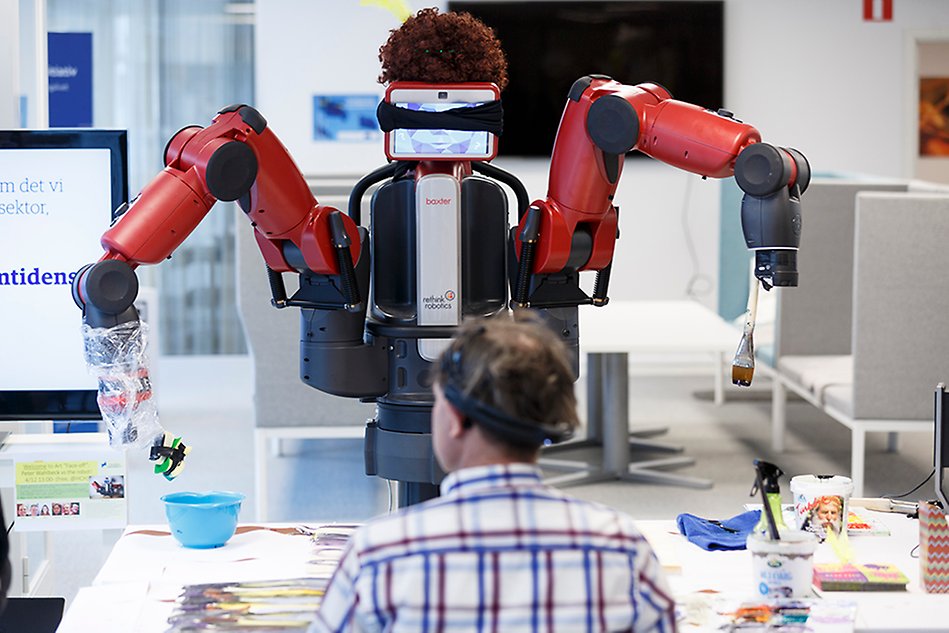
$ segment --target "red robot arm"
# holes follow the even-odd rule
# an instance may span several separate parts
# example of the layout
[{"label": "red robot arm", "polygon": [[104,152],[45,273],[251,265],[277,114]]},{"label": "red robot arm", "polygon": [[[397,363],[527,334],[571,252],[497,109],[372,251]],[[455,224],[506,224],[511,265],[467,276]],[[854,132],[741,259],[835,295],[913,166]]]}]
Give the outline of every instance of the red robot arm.
[{"label": "red robot arm", "polygon": [[[754,198],[767,198],[783,189],[789,199],[805,189],[810,174],[806,159],[797,151],[763,144],[758,131],[722,110],[715,112],[673,99],[665,89],[655,84],[623,85],[605,76],[588,76],[576,81],[570,92],[552,154],[547,199],[535,201],[522,217],[517,234],[517,248],[522,261],[529,252],[527,271],[523,263],[514,301],[521,305],[536,305],[529,300],[528,275],[556,274],[565,269],[604,271],[611,264],[617,231],[617,216],[612,201],[622,173],[625,153],[635,148],[660,161],[703,176],[721,178],[735,175],[741,188]],[[746,225],[745,229],[750,249],[796,248],[795,235],[768,235],[753,244],[748,232],[762,232]],[[782,219],[792,233],[799,232],[799,213],[796,222],[790,217]],[[755,144],[761,147],[741,162],[740,155]],[[796,204],[782,206],[784,215],[798,213]],[[606,296],[593,296],[593,304],[606,304]]]},{"label": "red robot arm", "polygon": [[157,264],[167,258],[195,229],[217,200],[237,201],[255,229],[255,238],[268,267],[277,273],[297,270],[286,258],[291,251],[315,274],[345,276],[360,254],[361,242],[357,227],[350,218],[331,207],[319,205],[291,157],[259,112],[248,106],[233,106],[220,111],[208,128],[186,127],[169,140],[165,150],[165,169],[148,184],[101,239],[106,252],[98,263],[84,268],[74,281],[74,296],[93,326],[108,326],[135,318],[132,314],[122,317],[137,289],[133,271],[140,264]]},{"label": "red robot arm", "polygon": [[[275,306],[306,305],[332,310],[364,311],[353,262],[359,262],[364,230],[336,209],[318,204],[289,154],[257,111],[245,105],[223,109],[206,129],[196,126],[182,129],[167,144],[164,157],[166,167],[121,214],[100,240],[106,252],[100,260],[81,269],[72,282],[73,297],[84,313],[87,362],[99,377],[99,403],[113,446],[150,445],[150,459],[158,462],[154,470],[171,480],[181,472],[189,447],[156,423],[148,369],[141,354],[144,343],[134,302],[138,289],[136,266],[163,262],[188,237],[218,200],[237,201],[254,227],[256,242],[267,264]],[[281,272],[298,271],[321,279],[319,301],[287,299]]]}]

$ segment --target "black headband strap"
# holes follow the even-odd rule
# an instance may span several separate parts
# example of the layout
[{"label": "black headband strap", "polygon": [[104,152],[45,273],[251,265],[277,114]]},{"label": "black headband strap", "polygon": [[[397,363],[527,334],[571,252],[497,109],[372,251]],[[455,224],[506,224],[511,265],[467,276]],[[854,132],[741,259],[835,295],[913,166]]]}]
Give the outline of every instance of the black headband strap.
[{"label": "black headband strap", "polygon": [[474,398],[466,396],[454,385],[449,383],[442,386],[446,398],[456,409],[473,421],[511,442],[539,446],[549,443],[557,443],[570,438],[574,431],[565,425],[544,425],[519,419]]},{"label": "black headband strap", "polygon": [[389,132],[395,129],[439,129],[469,131],[488,131],[500,137],[503,129],[503,109],[499,100],[484,103],[470,107],[459,107],[439,112],[412,110],[382,101],[377,108],[377,119],[383,132]]}]

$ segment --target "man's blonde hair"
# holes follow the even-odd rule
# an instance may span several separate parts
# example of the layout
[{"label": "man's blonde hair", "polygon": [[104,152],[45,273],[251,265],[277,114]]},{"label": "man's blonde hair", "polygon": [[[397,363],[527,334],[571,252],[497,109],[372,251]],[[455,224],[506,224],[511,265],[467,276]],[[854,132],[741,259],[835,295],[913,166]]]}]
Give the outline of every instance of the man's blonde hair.
[{"label": "man's blonde hair", "polygon": [[[443,353],[437,367],[436,381],[442,386],[452,385],[465,397],[479,401],[516,419],[541,426],[574,429],[579,425],[574,388],[575,377],[567,348],[560,338],[533,312],[519,309],[513,316],[503,314],[488,318],[467,320],[461,325],[453,342]],[[510,445],[510,440],[500,437],[489,429],[483,429],[494,439]],[[537,446],[513,445],[517,449],[536,449]]]}]

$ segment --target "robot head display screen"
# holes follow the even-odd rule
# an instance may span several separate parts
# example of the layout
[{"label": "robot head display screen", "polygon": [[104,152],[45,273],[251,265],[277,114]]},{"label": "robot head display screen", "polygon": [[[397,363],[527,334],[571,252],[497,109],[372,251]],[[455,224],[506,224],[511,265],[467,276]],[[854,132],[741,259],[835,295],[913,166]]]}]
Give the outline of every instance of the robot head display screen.
[{"label": "robot head display screen", "polygon": [[[386,147],[388,156],[394,160],[491,160],[497,153],[497,136],[490,132],[443,129],[396,129],[386,134]],[[443,112],[459,108],[472,107],[497,100],[497,92],[485,89],[446,89],[416,88],[399,88],[388,91],[387,100],[398,107],[423,112]]]}]

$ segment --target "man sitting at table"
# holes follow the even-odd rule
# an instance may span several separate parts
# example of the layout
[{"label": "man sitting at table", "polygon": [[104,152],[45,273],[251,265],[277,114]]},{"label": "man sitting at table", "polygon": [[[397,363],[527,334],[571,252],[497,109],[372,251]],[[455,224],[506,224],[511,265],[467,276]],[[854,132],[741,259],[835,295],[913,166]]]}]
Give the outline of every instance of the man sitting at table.
[{"label": "man sitting at table", "polygon": [[573,498],[543,483],[537,463],[540,448],[547,439],[569,435],[578,424],[572,372],[565,346],[552,331],[525,310],[513,318],[504,316],[465,322],[436,365],[432,430],[434,454],[448,475],[441,484],[441,497],[373,520],[355,532],[334,575],[311,631],[675,631],[674,602],[655,556],[629,516],[610,508]]}]

